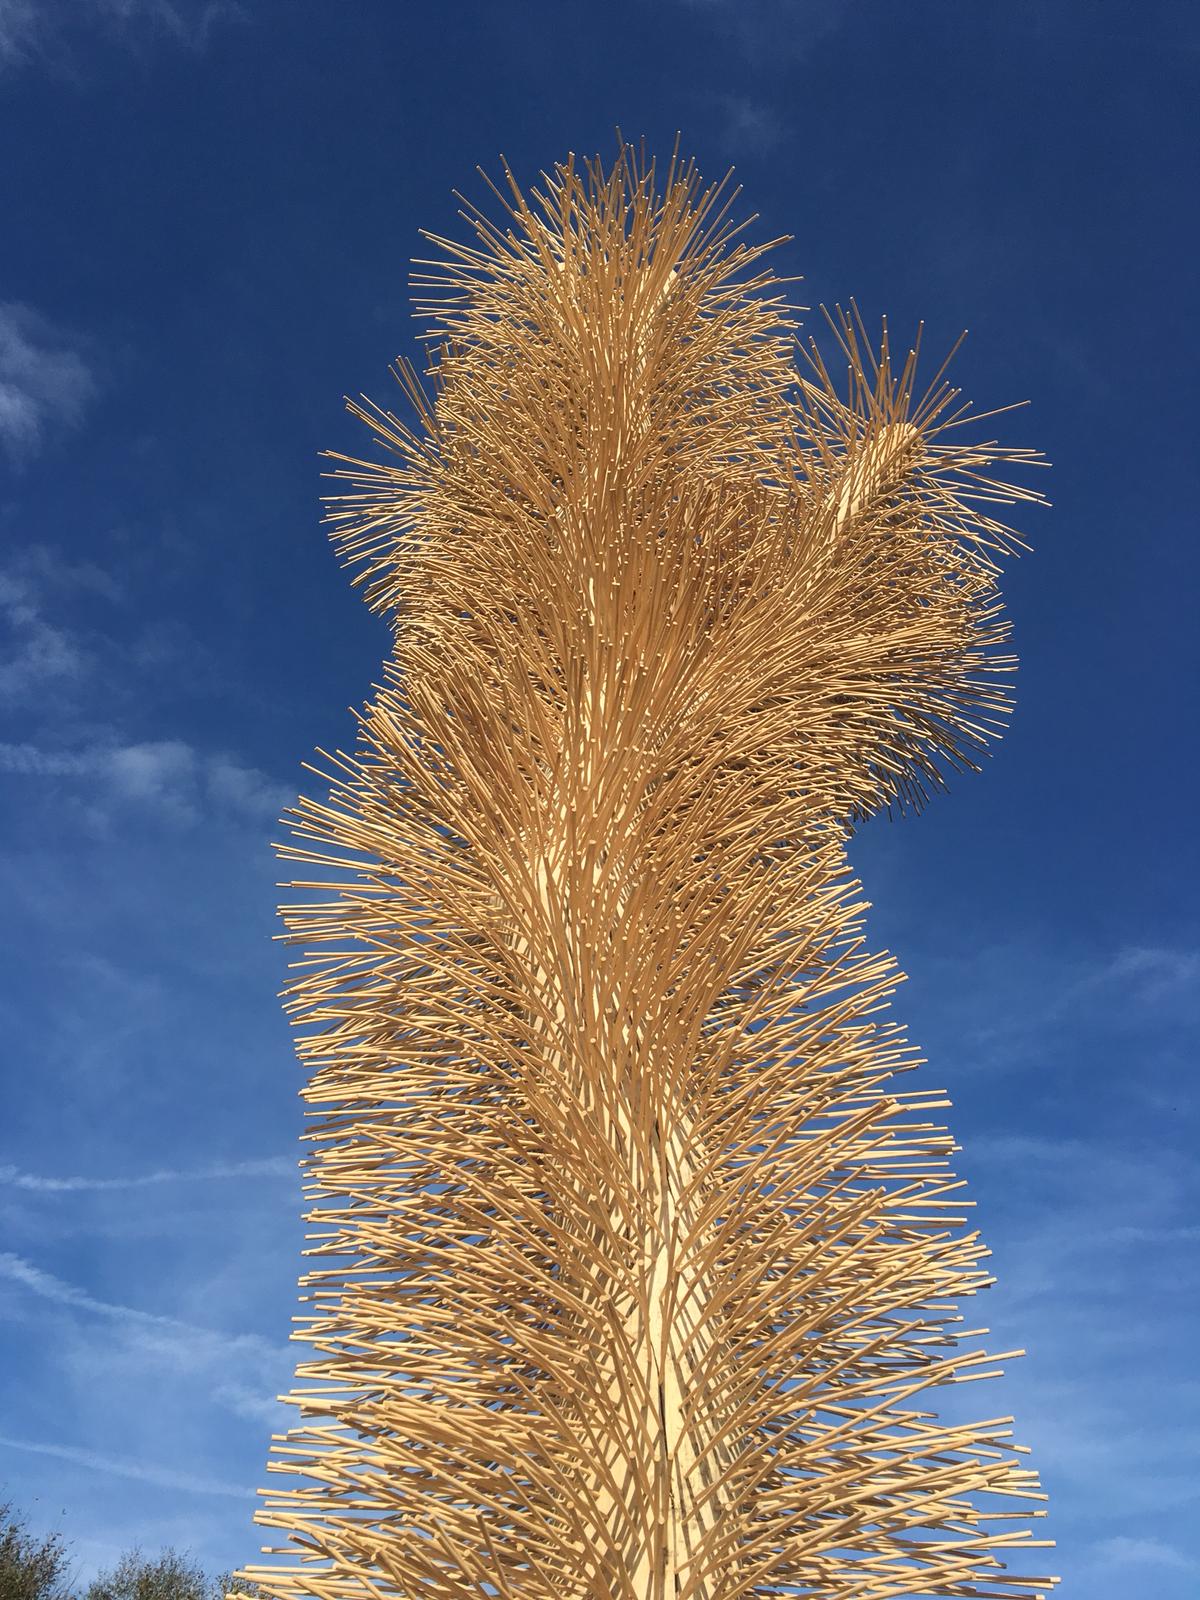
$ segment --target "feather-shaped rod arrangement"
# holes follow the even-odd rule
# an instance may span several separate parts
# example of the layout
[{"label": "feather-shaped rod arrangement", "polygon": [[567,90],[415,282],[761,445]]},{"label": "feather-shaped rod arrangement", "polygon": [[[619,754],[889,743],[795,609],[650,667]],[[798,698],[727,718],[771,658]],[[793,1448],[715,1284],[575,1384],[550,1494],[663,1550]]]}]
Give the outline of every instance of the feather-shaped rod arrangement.
[{"label": "feather-shaped rod arrangement", "polygon": [[568,161],[526,196],[511,180],[498,221],[471,210],[471,243],[445,241],[419,281],[433,332],[429,382],[397,369],[416,418],[355,404],[382,452],[378,463],[341,458],[331,521],[370,604],[393,620],[394,654],[361,720],[358,754],[329,759],[329,798],[298,803],[288,858],[307,864],[287,936],[306,949],[287,1003],[304,1030],[313,1210],[294,1429],[277,1440],[261,1521],[288,1538],[247,1574],[277,1599],[738,1600],[742,1597],[1032,1596],[1052,1581],[1023,1575],[1042,1496],[1004,1417],[966,1422],[951,1387],[997,1373],[958,1304],[990,1281],[949,1162],[941,1092],[897,1086],[915,1058],[886,1012],[898,969],[863,943],[862,904],[843,852],[851,827],[873,811],[915,809],[951,768],[971,768],[1007,709],[995,561],[1017,541],[991,512],[1030,495],[992,475],[1031,453],[962,441],[964,408],[942,378],[918,392],[914,364],[870,343],[855,313],[834,317],[839,377],[798,344],[780,284],[730,219],[730,193],[676,160],[664,175],[626,148],[611,168]]}]

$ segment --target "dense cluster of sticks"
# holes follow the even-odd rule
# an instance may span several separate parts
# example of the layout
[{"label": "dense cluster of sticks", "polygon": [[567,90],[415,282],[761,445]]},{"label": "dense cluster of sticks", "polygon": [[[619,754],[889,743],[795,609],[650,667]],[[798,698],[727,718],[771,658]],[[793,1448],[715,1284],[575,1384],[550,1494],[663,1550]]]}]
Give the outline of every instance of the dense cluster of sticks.
[{"label": "dense cluster of sticks", "polygon": [[330,758],[330,798],[299,803],[289,857],[320,869],[308,901],[285,909],[290,939],[307,947],[288,1004],[305,1029],[314,1227],[294,1430],[278,1440],[263,1522],[289,1535],[291,1561],[247,1569],[270,1596],[537,1600],[733,1600],[737,1597],[1026,1596],[1047,1586],[1010,1570],[1040,1496],[1003,1419],[968,1423],[935,1391],[995,1372],[956,1305],[988,1282],[951,1173],[940,1091],[898,1092],[892,1081],[914,1058],[883,1010],[899,975],[890,957],[866,950],[843,844],[857,818],[918,805],[947,767],[970,767],[1006,709],[994,559],[1014,543],[988,506],[1028,496],[991,478],[993,463],[1029,453],[956,443],[963,409],[940,375],[925,396],[850,314],[832,319],[851,381],[840,389],[814,351],[802,366],[780,285],[729,219],[728,192],[675,161],[664,179],[627,149],[610,170],[567,163],[528,197],[512,184],[499,225],[472,211],[474,235],[422,278],[435,339],[429,388],[399,369],[418,421],[359,406],[385,455],[380,465],[343,458],[334,536],[396,636],[384,683],[362,715],[358,755]]}]

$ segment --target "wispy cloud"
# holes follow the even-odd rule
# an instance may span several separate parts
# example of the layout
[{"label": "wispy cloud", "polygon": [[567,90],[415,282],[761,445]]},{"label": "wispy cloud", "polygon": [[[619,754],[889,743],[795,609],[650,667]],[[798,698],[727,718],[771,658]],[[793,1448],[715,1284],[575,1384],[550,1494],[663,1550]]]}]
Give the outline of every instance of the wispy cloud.
[{"label": "wispy cloud", "polygon": [[18,62],[27,59],[32,44],[39,32],[43,7],[32,0],[0,0],[0,63]]},{"label": "wispy cloud", "polygon": [[253,1489],[209,1477],[177,1471],[170,1467],[98,1452],[75,1446],[51,1444],[0,1435],[0,1446],[53,1458],[111,1475],[185,1493],[238,1499],[244,1502],[253,1496]]},{"label": "wispy cloud", "polygon": [[38,540],[32,540],[13,552],[12,573],[46,590],[54,592],[70,592],[119,604],[128,598],[125,586],[114,572],[90,559],[68,554],[62,549]]},{"label": "wispy cloud", "polygon": [[[98,616],[97,598],[122,608],[127,596],[117,577],[94,562],[65,559],[60,551],[36,543],[14,554],[0,572],[0,708],[28,737],[0,740],[0,776],[81,784],[79,795],[91,832],[104,831],[118,812],[129,810],[183,827],[213,817],[260,822],[276,816],[294,799],[294,791],[224,750],[204,750],[181,738],[130,739],[108,721],[114,712],[111,688],[128,668],[128,645],[119,650]],[[111,690],[102,703],[94,690],[102,680]]]},{"label": "wispy cloud", "polygon": [[[1106,1138],[1090,1131],[1072,1136],[979,1134],[964,1139],[963,1163],[995,1260],[998,1286],[989,1293],[989,1319],[1005,1338],[1029,1346],[1030,1358],[1009,1372],[1008,1402],[1060,1508],[1088,1507],[1092,1518],[1104,1518],[1111,1537],[1087,1551],[1097,1577],[1136,1564],[1146,1513],[1181,1507],[1193,1498],[1198,1394],[1186,1371],[1190,1326],[1188,1260],[1192,1245],[1197,1185],[1189,1152],[1121,1130]],[[1168,1547],[1145,1550],[1146,1567],[1173,1565]],[[1069,1544],[1070,1529],[1058,1523],[1059,1536]]]},{"label": "wispy cloud", "polygon": [[207,43],[213,27],[223,19],[240,16],[243,9],[231,0],[91,0],[91,9],[103,23],[117,29],[147,28],[190,48],[200,49]]},{"label": "wispy cloud", "polygon": [[1200,988],[1200,950],[1184,948],[1129,946],[1120,949],[1108,964],[1087,978],[1083,985],[1093,990],[1116,984],[1134,995],[1139,1003],[1153,1006],[1164,1000],[1189,996],[1194,1000]]},{"label": "wispy cloud", "polygon": [[140,1348],[179,1369],[193,1372],[201,1365],[215,1366],[227,1380],[234,1378],[235,1364],[249,1369],[260,1382],[276,1376],[280,1365],[280,1350],[258,1334],[231,1334],[170,1316],[100,1299],[79,1286],[63,1280],[13,1252],[0,1252],[0,1276],[44,1301],[119,1323],[139,1336]]},{"label": "wispy cloud", "polygon": [[[286,1411],[275,1398],[287,1382],[295,1359],[286,1340],[273,1341],[255,1333],[231,1333],[175,1316],[107,1300],[13,1252],[0,1253],[0,1287],[9,1287],[7,1317],[36,1326],[38,1343],[53,1352],[53,1370],[64,1395],[60,1415],[71,1417],[85,1444],[95,1436],[117,1445],[125,1454],[98,1453],[74,1444],[41,1445],[28,1439],[29,1421],[18,1423],[19,1406],[10,1419],[27,1437],[0,1438],[0,1448],[30,1449],[94,1470],[98,1475],[136,1478],[148,1484],[194,1494],[237,1495],[248,1506],[253,1491],[204,1472],[205,1466],[221,1466],[222,1452],[212,1450],[204,1428],[193,1431],[202,1454],[191,1458],[199,1470],[183,1472],[155,1461],[162,1420],[169,1415],[191,1428],[198,1417],[221,1413],[272,1431],[286,1425]],[[204,1310],[246,1302],[243,1262],[199,1285],[183,1283],[176,1292]],[[139,1409],[151,1395],[160,1421],[156,1427]]]},{"label": "wispy cloud", "polygon": [[222,21],[244,16],[243,8],[233,0],[0,0],[0,65],[15,66],[45,63],[60,65],[75,36],[102,33],[133,49],[148,40],[160,39],[190,50],[204,49],[214,27]]},{"label": "wispy cloud", "polygon": [[[20,463],[35,454],[42,446],[49,432],[77,424],[97,385],[91,369],[71,340],[27,304],[0,302],[0,444],[13,462]],[[5,35],[4,14],[0,10],[0,49]]]},{"label": "wispy cloud", "polygon": [[102,800],[152,813],[161,820],[178,825],[192,825],[211,814],[257,820],[277,813],[294,798],[292,789],[274,782],[258,769],[244,765],[228,755],[205,753],[182,740],[172,739],[66,750],[29,743],[0,743],[0,772],[14,777],[100,780],[105,795],[90,794],[89,803],[94,814]]},{"label": "wispy cloud", "polygon": [[806,55],[817,44],[840,27],[850,11],[849,0],[678,0],[693,16],[703,19],[737,46],[743,55],[757,65],[794,61]]},{"label": "wispy cloud", "polygon": [[161,1185],[265,1177],[294,1176],[296,1165],[294,1158],[281,1156],[225,1163],[215,1163],[202,1168],[185,1170],[163,1169],[151,1172],[114,1177],[93,1177],[76,1175],[57,1177],[25,1172],[11,1165],[0,1165],[0,1184],[26,1192],[49,1195],[132,1190]]},{"label": "wispy cloud", "polygon": [[[1200,950],[1186,943],[1175,946],[1123,945],[1071,971],[1060,969],[1060,981],[1044,992],[1044,1004],[1012,1022],[1026,1032],[1057,1027],[1076,1028],[1081,1021],[1090,1019],[1109,1028],[1140,1030],[1163,1026],[1174,1027],[1196,1013],[1200,996]],[[1046,970],[1053,975],[1055,963],[1049,962]]]},{"label": "wispy cloud", "polygon": [[266,1395],[241,1383],[227,1382],[219,1384],[213,1392],[213,1398],[233,1414],[251,1421],[265,1424],[276,1431],[288,1425],[291,1415],[280,1400]]},{"label": "wispy cloud", "polygon": [[83,776],[94,770],[92,758],[85,753],[40,748],[32,744],[0,742],[0,773],[17,776],[38,778],[68,776]]},{"label": "wispy cloud", "polygon": [[39,1297],[52,1302],[103,1316],[141,1325],[176,1329],[183,1332],[222,1337],[171,1317],[96,1298],[83,1289],[59,1278],[12,1252],[0,1252],[0,1276],[20,1285]]},{"label": "wispy cloud", "polygon": [[128,745],[109,752],[106,762],[106,775],[119,798],[136,803],[175,820],[188,822],[197,820],[199,813],[199,784],[202,776],[196,750],[181,740],[163,740]]},{"label": "wispy cloud", "polygon": [[[92,560],[68,556],[62,550],[36,540],[7,549],[0,573],[0,710],[22,712],[29,723],[40,724],[51,710],[56,727],[77,709],[79,700],[93,700],[102,674],[111,683],[111,662],[118,653],[112,640],[104,640],[102,600],[108,607],[123,605],[128,595],[117,576]],[[56,757],[41,770],[48,773]],[[111,701],[110,688],[103,703]]]},{"label": "wispy cloud", "polygon": [[37,691],[51,688],[81,676],[87,664],[87,653],[76,635],[47,618],[35,587],[22,577],[0,571],[0,707],[23,703]]},{"label": "wispy cloud", "polygon": [[293,797],[291,790],[273,783],[266,775],[227,756],[203,753],[179,739],[132,744],[116,748],[99,755],[99,767],[118,799],[152,810],[169,821],[192,824],[211,811],[240,817],[255,818],[280,811]]},{"label": "wispy cloud", "polygon": [[[1156,1041],[1194,1023],[1200,1004],[1200,950],[1189,940],[1152,946],[1132,944],[1075,952],[1058,952],[1027,939],[1004,945],[985,945],[961,953],[915,954],[910,970],[926,979],[935,975],[940,999],[937,1015],[914,1024],[914,1031],[926,1047],[941,1037],[952,1042],[956,1063],[991,1074],[1027,1071],[1034,1062],[1047,1063],[1063,1045],[1084,1035],[1137,1035],[1137,1083],[1148,1091],[1153,1085]],[[931,1041],[929,1022],[938,1030]]]},{"label": "wispy cloud", "polygon": [[746,151],[753,154],[765,154],[776,148],[782,141],[786,131],[783,119],[774,107],[762,100],[736,95],[723,95],[717,100],[724,118],[724,132],[726,141],[732,151]]},{"label": "wispy cloud", "polygon": [[1115,1565],[1134,1566],[1142,1570],[1156,1567],[1179,1571],[1197,1571],[1198,1563],[1173,1546],[1154,1538],[1117,1536],[1103,1541],[1095,1547],[1094,1553],[1097,1563],[1103,1566]]}]

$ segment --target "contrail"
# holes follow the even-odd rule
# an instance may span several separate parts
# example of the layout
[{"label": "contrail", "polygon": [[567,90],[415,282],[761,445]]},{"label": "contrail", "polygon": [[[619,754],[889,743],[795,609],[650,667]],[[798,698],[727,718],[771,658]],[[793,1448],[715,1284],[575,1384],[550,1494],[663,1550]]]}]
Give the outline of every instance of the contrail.
[{"label": "contrail", "polygon": [[217,1497],[247,1499],[253,1492],[244,1487],[220,1480],[178,1472],[166,1466],[149,1465],[124,1458],[105,1455],[75,1446],[54,1445],[18,1439],[0,1434],[0,1446],[56,1458],[97,1471],[184,1492]]},{"label": "contrail", "polygon": [[234,1162],[223,1162],[196,1169],[160,1169],[149,1173],[112,1177],[91,1177],[76,1175],[54,1177],[24,1172],[11,1165],[0,1166],[0,1184],[32,1193],[57,1194],[135,1189],[163,1184],[243,1178],[292,1176],[297,1164],[291,1157],[277,1156]]},{"label": "contrail", "polygon": [[231,1334],[187,1322],[177,1318],[99,1299],[77,1286],[59,1278],[12,1252],[0,1252],[0,1277],[19,1284],[45,1300],[129,1324],[182,1336],[192,1341],[196,1356],[230,1355],[252,1356],[267,1363],[272,1370],[280,1356],[271,1342],[256,1334]]}]

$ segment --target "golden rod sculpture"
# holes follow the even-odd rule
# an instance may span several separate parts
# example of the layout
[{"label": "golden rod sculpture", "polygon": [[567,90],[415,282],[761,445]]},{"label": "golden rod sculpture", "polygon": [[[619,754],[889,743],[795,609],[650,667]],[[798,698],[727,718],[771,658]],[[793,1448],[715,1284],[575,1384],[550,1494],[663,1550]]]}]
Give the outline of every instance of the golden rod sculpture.
[{"label": "golden rod sculpture", "polygon": [[1006,712],[994,557],[1017,542],[988,508],[1032,496],[989,475],[1031,452],[959,443],[963,408],[940,376],[924,395],[850,314],[833,319],[850,380],[844,397],[813,350],[801,371],[781,286],[729,219],[730,194],[675,158],[660,189],[652,165],[625,148],[610,170],[568,161],[527,197],[512,183],[498,224],[472,209],[473,244],[436,240],[445,258],[421,278],[434,328],[430,394],[400,365],[418,425],[354,404],[385,454],[378,465],[341,457],[334,537],[396,636],[384,683],[362,714],[358,756],[332,756],[329,800],[299,802],[288,856],[317,870],[285,914],[289,938],[307,948],[287,1004],[306,1029],[312,1239],[293,1430],[277,1440],[262,1521],[291,1541],[246,1574],[279,1600],[499,1596],[506,1600],[733,1600],[737,1597],[1026,1596],[1052,1582],[1010,1572],[1042,1497],[1004,1418],[961,1422],[944,1389],[996,1373],[956,1304],[990,1282],[949,1163],[941,1092],[893,1086],[915,1058],[884,1011],[899,974],[890,956],[867,951],[843,845],[859,818],[918,806],[948,768],[970,768]]}]

